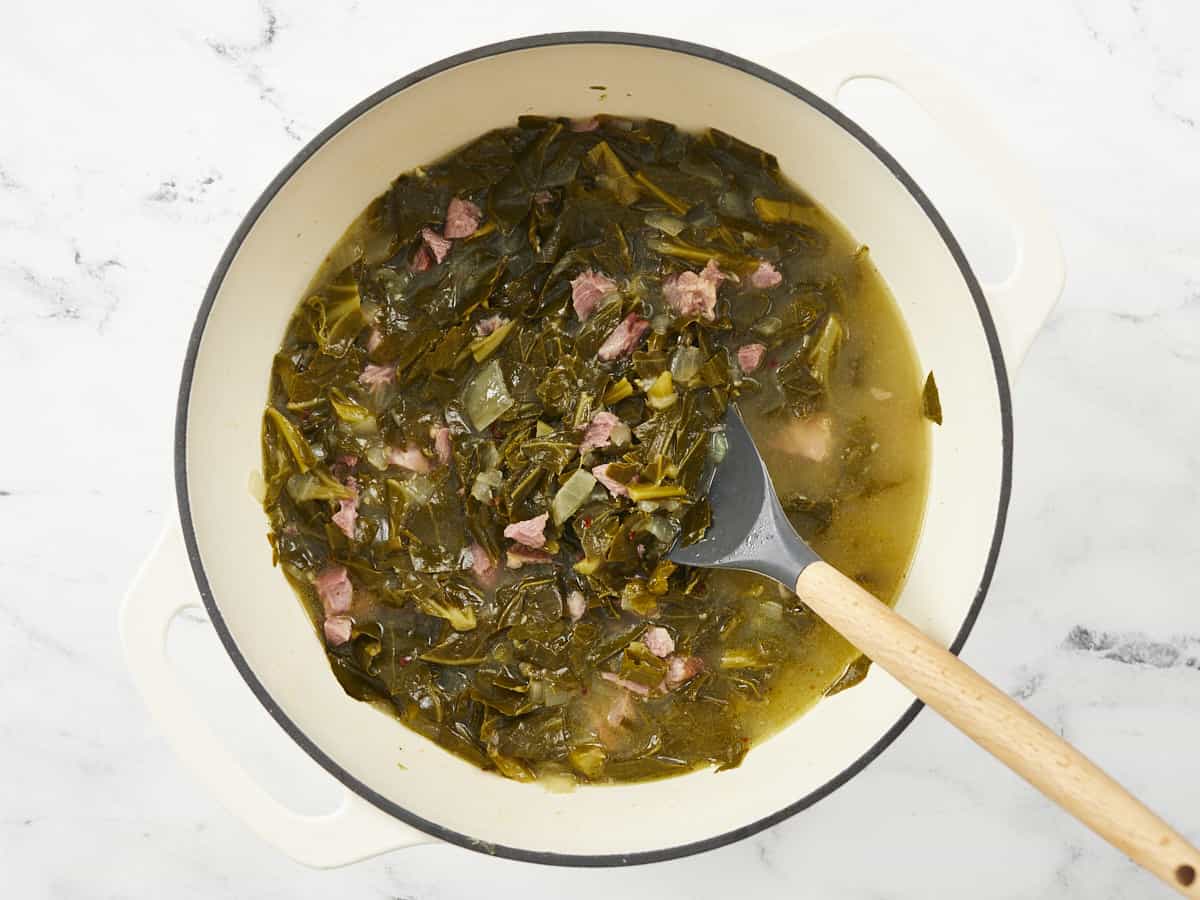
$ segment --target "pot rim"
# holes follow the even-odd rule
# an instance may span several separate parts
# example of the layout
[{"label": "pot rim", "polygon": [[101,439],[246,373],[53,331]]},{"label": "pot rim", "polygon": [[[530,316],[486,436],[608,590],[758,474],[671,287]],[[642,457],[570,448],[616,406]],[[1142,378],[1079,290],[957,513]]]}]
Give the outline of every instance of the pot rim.
[{"label": "pot rim", "polygon": [[680,858],[725,846],[753,835],[817,803],[866,768],[910,725],[925,704],[916,700],[869,749],[828,782],[764,818],[705,839],[662,849],[620,854],[566,854],[486,843],[417,815],[371,789],[328,757],[284,712],[261,683],[239,649],[215,601],[200,555],[190,510],[187,474],[187,422],[194,371],[207,321],[228,270],[250,230],[283,186],[321,147],[371,108],[422,80],[465,63],[513,52],[559,45],[584,44],[628,45],[685,54],[729,67],[768,82],[821,112],[871,151],[905,187],[934,226],[954,260],[972,296],[989,347],[998,394],[1002,429],[1002,472],[993,534],[978,590],[949,651],[958,655],[978,618],[997,563],[1011,493],[1013,425],[1009,382],[998,333],[981,287],[951,230],[920,187],[896,160],[865,131],[830,103],[762,65],[708,46],[672,38],[636,33],[587,30],[538,34],[488,44],[444,58],[396,80],[354,105],[317,134],[283,167],[250,208],[227,245],[207,287],[191,333],[183,365],[176,411],[174,450],[178,510],[187,553],[202,601],[225,649],[247,685],[277,723],[314,760],[346,788],[379,809],[437,839],[488,855],[535,863],[579,867],[605,867],[643,864]]}]

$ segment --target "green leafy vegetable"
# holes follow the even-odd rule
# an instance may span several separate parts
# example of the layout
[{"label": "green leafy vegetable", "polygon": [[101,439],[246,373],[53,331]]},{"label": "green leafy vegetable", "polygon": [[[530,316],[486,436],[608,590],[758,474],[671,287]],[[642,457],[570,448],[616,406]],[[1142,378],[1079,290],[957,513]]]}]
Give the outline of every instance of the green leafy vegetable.
[{"label": "green leafy vegetable", "polygon": [[[593,123],[530,114],[400,178],[351,225],[299,302],[271,368],[271,389],[262,425],[262,500],[270,520],[270,551],[314,618],[334,675],[348,695],[387,708],[410,729],[471,763],[516,780],[614,782],[736,767],[756,740],[825,692],[849,685],[863,665],[790,593],[754,575],[679,567],[668,558],[672,546],[702,540],[714,525],[704,477],[729,451],[721,421],[735,401],[763,449],[790,519],[817,550],[887,598],[903,574],[919,518],[921,460],[895,451],[926,433],[915,416],[919,378],[878,366],[908,346],[866,253],[784,177],[774,156],[715,129],[692,135],[668,123],[601,116]],[[717,298],[711,319],[687,310]],[[938,408],[930,375],[924,410]]]},{"label": "green leafy vegetable", "polygon": [[942,409],[938,389],[931,370],[926,377],[922,394],[922,412],[924,417],[940,426],[943,422]]}]

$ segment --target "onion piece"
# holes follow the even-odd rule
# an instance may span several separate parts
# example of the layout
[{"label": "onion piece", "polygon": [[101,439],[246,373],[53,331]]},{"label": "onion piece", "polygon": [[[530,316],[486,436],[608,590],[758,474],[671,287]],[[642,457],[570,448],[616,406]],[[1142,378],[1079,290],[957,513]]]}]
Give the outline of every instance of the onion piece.
[{"label": "onion piece", "polygon": [[481,431],[487,428],[514,406],[515,402],[509,394],[502,370],[498,361],[492,360],[479,371],[465,391],[464,398],[464,406],[474,428]]},{"label": "onion piece", "polygon": [[584,469],[577,469],[563,484],[556,493],[551,503],[551,516],[556,526],[560,526],[581,507],[590,495],[597,482],[596,478]]},{"label": "onion piece", "polygon": [[492,469],[479,472],[474,479],[471,489],[471,497],[482,503],[489,503],[492,499],[493,491],[499,489],[503,482],[503,475],[497,470]]},{"label": "onion piece", "polygon": [[673,237],[677,236],[688,226],[683,220],[660,212],[651,212],[644,217],[647,225]]},{"label": "onion piece", "polygon": [[675,352],[671,358],[670,367],[671,376],[675,381],[685,384],[690,384],[697,376],[704,362],[704,353],[699,347],[681,346]]}]

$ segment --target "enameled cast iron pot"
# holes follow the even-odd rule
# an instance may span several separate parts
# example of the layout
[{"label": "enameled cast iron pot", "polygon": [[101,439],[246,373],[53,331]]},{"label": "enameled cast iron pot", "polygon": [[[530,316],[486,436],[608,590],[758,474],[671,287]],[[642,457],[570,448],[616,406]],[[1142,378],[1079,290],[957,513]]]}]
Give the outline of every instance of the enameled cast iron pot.
[{"label": "enameled cast iron pot", "polygon": [[[689,129],[713,125],[775,153],[784,170],[866,245],[902,308],[924,368],[936,371],[946,419],[934,432],[932,477],[924,530],[898,609],[926,632],[957,650],[975,621],[997,559],[1009,496],[1012,428],[1008,376],[1056,299],[1064,276],[1057,240],[1019,169],[984,123],[928,69],[880,38],[831,38],[776,61],[785,76],[713,49],[656,37],[590,31],[508,41],[455,56],[407,76],[360,103],[319,134],[268,186],[228,244],[201,306],[183,367],[175,450],[179,521],[172,523],[126,599],[121,626],[130,668],[161,727],[214,794],[261,835],[304,863],[329,867],[418,842],[442,840],[516,859],[575,865],[629,864],[681,856],[735,841],[806,808],[859,772],[912,721],[920,705],[883,672],[827,701],[751,752],[740,768],[629,786],[597,786],[558,794],[478,770],[343,693],[325,661],[323,645],[282,574],[271,566],[264,513],[247,491],[248,475],[260,468],[260,424],[272,358],[293,308],[324,255],[360,210],[400,172],[440,156],[471,138],[531,112],[585,117],[596,112],[666,119]],[[946,224],[897,161],[827,101],[850,77],[885,77],[911,94],[991,177],[1017,229],[1018,267],[1005,284],[982,291]],[[283,730],[348,789],[341,809],[325,817],[300,816],[266,794],[214,736],[182,691],[164,653],[165,628],[180,608],[195,604],[196,587],[234,665]],[[602,107],[592,85],[608,88]]]}]

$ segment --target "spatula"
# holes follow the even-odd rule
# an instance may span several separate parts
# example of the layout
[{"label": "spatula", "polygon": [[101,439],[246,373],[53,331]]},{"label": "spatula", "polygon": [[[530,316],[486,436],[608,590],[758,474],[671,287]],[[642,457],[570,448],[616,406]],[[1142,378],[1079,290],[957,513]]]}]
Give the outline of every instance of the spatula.
[{"label": "spatula", "polygon": [[767,576],[793,590],[812,611],[936,712],[1069,813],[1186,897],[1200,898],[1200,852],[1124,788],[1007,695],[851,579],[823,561],[795,532],[783,511],[764,464],[740,415],[732,405],[725,421],[728,450],[721,463],[710,473],[709,499],[713,525],[701,541],[673,548],[669,558],[682,565],[746,570]]}]

